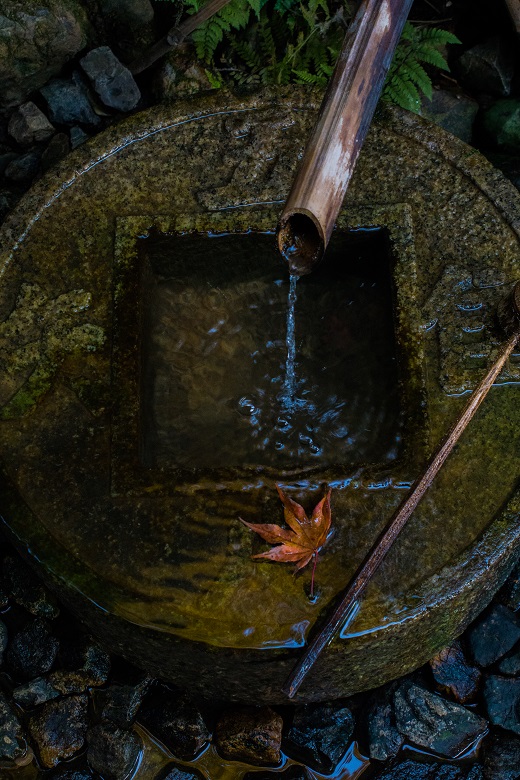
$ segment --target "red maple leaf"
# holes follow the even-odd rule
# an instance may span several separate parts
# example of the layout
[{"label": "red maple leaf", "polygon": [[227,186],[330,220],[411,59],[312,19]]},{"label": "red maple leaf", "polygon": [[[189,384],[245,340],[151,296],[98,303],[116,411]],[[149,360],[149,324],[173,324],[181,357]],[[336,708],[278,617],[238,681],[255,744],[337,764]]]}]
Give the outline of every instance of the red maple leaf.
[{"label": "red maple leaf", "polygon": [[313,596],[314,576],[319,551],[327,541],[327,536],[331,525],[330,488],[325,496],[315,507],[310,519],[302,506],[285,495],[278,485],[276,487],[280,498],[284,506],[284,519],[289,528],[283,528],[275,524],[258,524],[250,523],[240,518],[241,522],[249,528],[260,535],[265,541],[276,546],[265,552],[252,556],[255,560],[260,558],[283,563],[291,562],[296,564],[296,571],[303,569],[312,559],[314,562],[311,583],[311,596]]}]

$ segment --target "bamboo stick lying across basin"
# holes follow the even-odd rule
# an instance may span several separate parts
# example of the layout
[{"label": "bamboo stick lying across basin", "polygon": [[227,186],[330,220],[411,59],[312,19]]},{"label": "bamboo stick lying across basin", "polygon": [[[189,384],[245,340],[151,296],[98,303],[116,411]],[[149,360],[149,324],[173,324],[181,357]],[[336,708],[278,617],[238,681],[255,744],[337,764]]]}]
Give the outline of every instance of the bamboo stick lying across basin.
[{"label": "bamboo stick lying across basin", "polygon": [[316,261],[320,259],[328,243],[359,154],[371,122],[393,55],[413,0],[364,0],[348,30],[315,125],[281,216],[278,234],[278,247],[288,261],[291,273],[302,275],[310,272]]}]

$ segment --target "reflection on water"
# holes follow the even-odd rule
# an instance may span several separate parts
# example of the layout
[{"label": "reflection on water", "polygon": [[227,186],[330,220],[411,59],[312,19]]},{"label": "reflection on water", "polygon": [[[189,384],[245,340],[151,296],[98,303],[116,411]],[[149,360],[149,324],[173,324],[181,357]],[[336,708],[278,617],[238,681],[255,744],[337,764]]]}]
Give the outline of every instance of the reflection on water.
[{"label": "reflection on water", "polygon": [[298,280],[290,278],[270,235],[162,236],[144,242],[147,273],[143,351],[144,364],[143,379],[144,458],[147,465],[215,468],[246,465],[292,468],[306,465],[391,460],[397,456],[400,433],[397,374],[387,251],[384,236],[379,232],[362,240],[339,235],[332,243],[326,262],[310,276]]}]

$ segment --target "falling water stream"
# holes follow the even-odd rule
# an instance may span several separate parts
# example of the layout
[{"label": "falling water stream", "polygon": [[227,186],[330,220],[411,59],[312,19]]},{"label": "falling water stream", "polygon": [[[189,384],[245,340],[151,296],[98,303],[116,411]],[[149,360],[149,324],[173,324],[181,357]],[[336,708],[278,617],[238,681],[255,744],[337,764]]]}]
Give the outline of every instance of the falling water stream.
[{"label": "falling water stream", "polygon": [[286,376],[285,380],[283,401],[285,408],[289,411],[295,403],[296,379],[295,370],[296,352],[295,329],[295,309],[297,297],[297,275],[290,275],[290,287],[288,297],[287,328],[286,342],[287,346]]}]

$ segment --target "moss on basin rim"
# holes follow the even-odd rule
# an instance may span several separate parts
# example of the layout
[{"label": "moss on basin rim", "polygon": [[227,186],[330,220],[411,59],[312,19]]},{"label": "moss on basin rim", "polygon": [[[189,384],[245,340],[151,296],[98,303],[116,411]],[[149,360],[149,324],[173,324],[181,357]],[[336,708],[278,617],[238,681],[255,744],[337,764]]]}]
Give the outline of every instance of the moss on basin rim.
[{"label": "moss on basin rim", "polygon": [[[384,463],[339,463],[278,472],[267,467],[180,469],[173,463],[142,465],[143,384],[141,374],[148,266],[140,248],[147,236],[189,232],[272,233],[320,99],[295,88],[240,99],[218,95],[149,110],[113,128],[79,149],[31,190],[1,231],[0,344],[0,448],[4,480],[0,510],[7,530],[41,573],[108,646],[156,674],[221,697],[246,701],[283,702],[280,688],[314,624],[342,590],[435,445],[452,422],[501,342],[494,315],[497,302],[520,275],[520,200],[517,191],[474,150],[417,117],[392,109],[372,127],[337,225],[344,232],[383,228],[389,240],[404,436],[397,453]],[[299,701],[333,698],[378,685],[421,664],[457,636],[491,598],[517,558],[520,502],[516,489],[520,465],[518,435],[520,356],[514,357],[370,587],[360,613],[346,635],[331,643],[298,695]],[[319,598],[313,603],[306,597],[307,574],[295,578],[289,566],[252,563],[253,537],[237,520],[281,522],[275,481],[309,510],[329,483],[333,488],[334,535],[325,548],[318,569]]]}]

